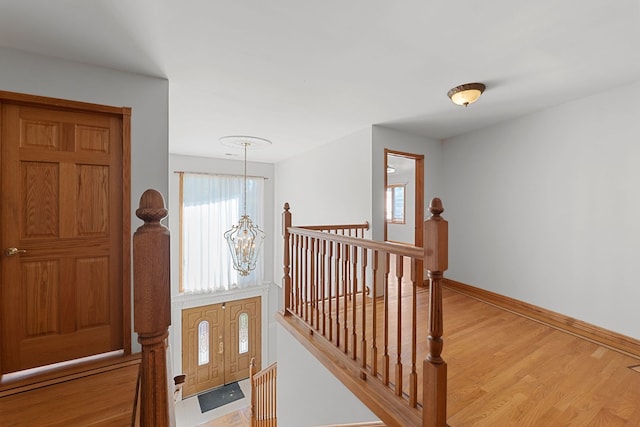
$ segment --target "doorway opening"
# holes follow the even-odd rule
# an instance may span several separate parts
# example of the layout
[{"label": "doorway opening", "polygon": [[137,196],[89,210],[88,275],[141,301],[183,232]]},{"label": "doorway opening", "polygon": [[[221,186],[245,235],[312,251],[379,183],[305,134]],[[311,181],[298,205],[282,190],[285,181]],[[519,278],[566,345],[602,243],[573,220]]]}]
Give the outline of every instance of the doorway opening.
[{"label": "doorway opening", "polygon": [[[385,203],[384,240],[392,242],[412,245],[422,247],[423,243],[424,214],[425,210],[424,203],[424,155],[385,149],[384,169]],[[417,271],[423,271],[423,263],[421,259],[416,265]]]}]

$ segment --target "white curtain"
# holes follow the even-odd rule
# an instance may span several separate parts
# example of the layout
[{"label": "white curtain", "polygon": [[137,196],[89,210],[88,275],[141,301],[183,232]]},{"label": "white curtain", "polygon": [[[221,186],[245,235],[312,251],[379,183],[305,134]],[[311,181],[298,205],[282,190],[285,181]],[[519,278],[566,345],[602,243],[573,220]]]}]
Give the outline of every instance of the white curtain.
[{"label": "white curtain", "polygon": [[[256,269],[247,276],[242,276],[234,269],[231,255],[226,241],[223,236],[225,232],[238,222],[243,213],[244,189],[244,177],[183,173],[182,180],[182,292],[190,293],[203,292],[216,292],[256,285],[262,283],[263,256],[261,251]],[[264,178],[248,177],[246,187],[246,211],[256,225],[263,229],[263,194]]]}]

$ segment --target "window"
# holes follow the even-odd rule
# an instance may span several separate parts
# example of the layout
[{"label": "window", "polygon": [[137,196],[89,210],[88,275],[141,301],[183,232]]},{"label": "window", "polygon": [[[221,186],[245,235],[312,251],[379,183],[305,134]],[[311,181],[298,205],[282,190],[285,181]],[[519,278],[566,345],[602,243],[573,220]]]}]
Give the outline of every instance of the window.
[{"label": "window", "polygon": [[[180,291],[189,293],[202,292],[217,292],[259,284],[262,280],[262,253],[255,269],[247,276],[242,276],[233,268],[233,264],[224,233],[238,222],[243,213],[244,176],[213,175],[186,173],[181,173],[181,201],[180,222],[181,226],[180,255],[181,262],[180,283]],[[257,225],[262,225],[263,207],[264,179],[257,177],[247,177],[246,206],[247,213]]]},{"label": "window", "polygon": [[209,325],[208,321],[201,321],[198,326],[198,367],[209,363]]},{"label": "window", "polygon": [[405,224],[405,184],[394,184],[387,186],[386,197],[386,221],[390,223]]},{"label": "window", "polygon": [[238,328],[239,340],[239,345],[238,354],[243,354],[249,352],[249,317],[248,313],[241,313],[239,317],[239,324]]}]

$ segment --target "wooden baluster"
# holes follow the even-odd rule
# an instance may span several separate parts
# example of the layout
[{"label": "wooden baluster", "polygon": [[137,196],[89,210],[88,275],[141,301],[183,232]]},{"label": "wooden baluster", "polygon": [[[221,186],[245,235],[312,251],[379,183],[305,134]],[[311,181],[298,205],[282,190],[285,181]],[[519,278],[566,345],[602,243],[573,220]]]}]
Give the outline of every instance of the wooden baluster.
[{"label": "wooden baluster", "polygon": [[371,371],[374,378],[377,374],[378,364],[377,335],[377,305],[376,301],[377,295],[378,262],[379,252],[375,249],[372,253],[372,263],[373,261],[372,270],[372,336],[371,359]]},{"label": "wooden baluster", "polygon": [[303,293],[303,297],[304,319],[306,323],[309,323],[309,310],[310,296],[309,298],[310,290],[309,263],[309,239],[306,235],[303,238],[303,284],[304,288]]},{"label": "wooden baluster", "polygon": [[272,418],[271,416],[272,422],[272,427],[276,427],[277,425],[277,366],[275,366],[273,371],[272,382],[272,393],[271,393],[273,397]]},{"label": "wooden baluster", "polygon": [[388,352],[389,328],[389,315],[388,311],[389,307],[389,298],[388,296],[389,286],[390,260],[390,254],[385,252],[384,275],[384,297],[383,295],[384,303],[384,342],[383,365],[383,383],[388,386],[389,382],[390,357]]},{"label": "wooden baluster", "polygon": [[170,425],[169,396],[167,377],[167,346],[168,328],[171,324],[170,265],[170,231],[159,222],[168,215],[163,197],[157,190],[146,190],[141,197],[136,216],[145,222],[138,228],[133,237],[134,287],[134,328],[138,335],[138,342],[142,345],[140,395],[140,426],[162,427]]},{"label": "wooden baluster", "polygon": [[416,260],[412,258],[411,263],[412,300],[412,335],[411,358],[412,362],[411,371],[409,378],[410,385],[409,394],[409,402],[410,406],[415,408],[417,405],[417,372],[416,368],[417,350],[417,287],[418,283],[417,264]]},{"label": "wooden baluster", "polygon": [[304,284],[303,271],[303,260],[302,256],[303,252],[303,241],[304,237],[300,235],[296,235],[296,246],[297,250],[296,259],[297,287],[296,285],[297,295],[297,301],[298,305],[297,309],[297,313],[300,318],[303,318],[303,288]]},{"label": "wooden baluster", "polygon": [[316,253],[317,255],[316,246],[316,239],[312,237],[309,240],[309,248],[308,252],[310,260],[309,280],[310,294],[310,318],[309,322],[312,327],[316,326],[315,327],[316,331],[318,329],[317,314],[317,293],[316,270]]},{"label": "wooden baluster", "polygon": [[264,425],[264,416],[263,393],[262,382],[262,378],[261,376],[258,380],[256,390],[257,388],[257,399],[258,415],[257,419],[261,422],[259,422],[260,425]]},{"label": "wooden baluster", "polygon": [[349,268],[350,262],[349,256],[350,254],[350,249],[349,245],[345,244],[343,254],[344,252],[343,265],[343,309],[343,330],[344,334],[343,338],[344,346],[344,352],[348,354],[348,295],[350,276]]},{"label": "wooden baluster", "polygon": [[352,350],[352,359],[356,361],[357,355],[357,301],[356,301],[358,285],[358,281],[357,277],[358,271],[357,267],[358,257],[358,249],[356,245],[352,246],[351,268],[352,278],[351,282],[352,296],[352,332],[351,336],[352,340],[351,346]]},{"label": "wooden baluster", "polygon": [[401,396],[402,394],[402,381],[403,383],[402,373],[403,369],[401,356],[402,350],[402,289],[403,267],[403,256],[396,255],[396,263],[395,270],[396,268],[397,287],[398,291],[397,298],[397,356],[395,372],[396,372],[396,380],[395,389],[396,395]]},{"label": "wooden baluster", "polygon": [[366,306],[367,302],[366,283],[367,254],[367,249],[362,247],[361,274],[362,300],[362,310],[361,317],[362,321],[361,340],[361,357],[362,363],[361,365],[364,370],[367,366],[367,358],[366,321]]},{"label": "wooden baluster", "polygon": [[341,261],[341,243],[334,242],[335,247],[336,251],[335,264],[335,305],[336,327],[336,345],[339,349],[340,345],[340,336],[341,332],[340,325],[340,289],[341,273],[340,269]]},{"label": "wooden baluster", "polygon": [[424,223],[424,264],[428,272],[430,287],[429,301],[428,352],[427,358],[423,362],[423,427],[446,427],[447,366],[441,356],[443,345],[443,338],[442,294],[441,292],[443,273],[448,267],[448,223],[440,215],[444,211],[440,199],[436,198],[431,200],[430,207],[431,217]]},{"label": "wooden baluster", "polygon": [[303,237],[297,234],[296,239],[296,246],[297,250],[296,261],[297,287],[296,285],[297,297],[297,307],[296,311],[297,315],[301,318],[303,317],[303,281],[302,270],[303,266],[302,255],[302,247]]},{"label": "wooden baluster", "polygon": [[333,340],[333,327],[332,304],[332,293],[335,274],[332,269],[333,251],[333,242],[329,241],[327,244],[328,253],[327,256],[327,289],[329,294],[328,297],[328,338],[331,343]]},{"label": "wooden baluster", "polygon": [[298,272],[299,279],[298,280],[298,301],[299,305],[298,310],[298,315],[303,319],[304,311],[304,269],[303,248],[304,236],[298,236],[298,242],[297,240],[298,248],[298,254],[297,258]]},{"label": "wooden baluster", "polygon": [[284,210],[282,214],[283,240],[283,284],[284,302],[283,313],[285,316],[290,315],[291,303],[291,292],[292,294],[290,269],[291,265],[290,253],[291,249],[290,244],[290,234],[289,229],[292,223],[292,217],[289,204],[285,202],[284,206]]},{"label": "wooden baluster", "polygon": [[321,331],[321,316],[322,312],[321,305],[323,304],[322,297],[321,269],[321,263],[322,263],[320,254],[321,240],[316,238],[314,247],[315,255],[315,285],[316,309],[316,330]]},{"label": "wooden baluster", "polygon": [[322,239],[323,240],[319,243],[320,259],[320,279],[321,293],[320,297],[321,301],[322,317],[321,331],[323,336],[326,336],[326,307],[327,303],[326,298],[326,263],[325,265],[326,257],[326,240]]}]

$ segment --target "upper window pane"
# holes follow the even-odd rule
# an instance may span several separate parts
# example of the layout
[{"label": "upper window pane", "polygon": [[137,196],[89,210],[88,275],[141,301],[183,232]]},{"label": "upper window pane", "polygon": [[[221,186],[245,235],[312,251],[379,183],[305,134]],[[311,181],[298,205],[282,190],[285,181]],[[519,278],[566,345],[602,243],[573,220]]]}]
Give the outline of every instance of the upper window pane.
[{"label": "upper window pane", "polygon": [[386,211],[385,213],[386,221],[392,223],[405,224],[405,184],[395,184],[387,186],[386,197]]},{"label": "upper window pane", "polygon": [[[181,255],[181,281],[180,288],[182,292],[216,292],[258,284],[262,281],[262,256],[260,253],[257,268],[247,276],[241,276],[233,267],[233,261],[223,234],[237,223],[243,213],[244,187],[244,176],[212,175],[183,173],[181,179],[182,202],[181,211],[181,239],[180,243]],[[263,226],[263,204],[264,182],[263,178],[247,177],[246,212],[258,226]]]}]

